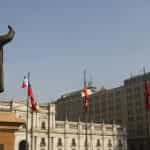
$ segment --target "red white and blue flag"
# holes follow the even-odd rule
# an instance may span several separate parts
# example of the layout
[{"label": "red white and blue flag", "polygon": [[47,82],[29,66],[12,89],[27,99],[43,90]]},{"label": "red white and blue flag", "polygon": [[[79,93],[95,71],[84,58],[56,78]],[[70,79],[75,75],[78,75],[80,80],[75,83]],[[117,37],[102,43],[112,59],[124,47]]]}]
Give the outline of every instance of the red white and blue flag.
[{"label": "red white and blue flag", "polygon": [[81,95],[84,99],[84,105],[87,111],[88,109],[89,111],[89,97],[92,93],[91,89],[89,89],[85,87],[82,92]]},{"label": "red white and blue flag", "polygon": [[37,112],[39,109],[39,107],[37,101],[35,99],[31,85],[31,84],[27,78],[25,76],[22,84],[22,88],[27,88],[28,97],[30,98],[31,108],[32,106],[32,111],[33,111]]},{"label": "red white and blue flag", "polygon": [[24,79],[22,83],[21,87],[24,88],[28,87],[28,78],[27,80],[26,76],[24,76]]}]

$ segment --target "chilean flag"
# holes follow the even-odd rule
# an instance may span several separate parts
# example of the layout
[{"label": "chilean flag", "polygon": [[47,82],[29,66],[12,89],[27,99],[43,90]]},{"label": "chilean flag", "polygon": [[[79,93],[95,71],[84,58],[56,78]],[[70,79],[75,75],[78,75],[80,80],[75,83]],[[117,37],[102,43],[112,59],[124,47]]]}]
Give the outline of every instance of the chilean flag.
[{"label": "chilean flag", "polygon": [[28,78],[27,80],[26,76],[24,76],[24,79],[22,83],[21,87],[24,88],[28,87]]},{"label": "chilean flag", "polygon": [[29,81],[25,76],[24,79],[22,83],[22,87],[21,85],[22,88],[27,88],[28,97],[30,98],[30,102],[32,107],[32,111],[33,111],[37,112],[39,109],[37,101],[36,102],[35,98],[33,94],[33,91],[31,85]]},{"label": "chilean flag", "polygon": [[147,110],[149,110],[150,112],[150,81],[145,81],[145,90],[146,102],[146,106]]},{"label": "chilean flag", "polygon": [[28,82],[28,95],[30,98],[32,108],[32,112],[33,111],[37,112],[39,108],[38,107],[37,101],[35,99],[35,97],[34,97],[32,88],[30,82]]},{"label": "chilean flag", "polygon": [[92,93],[90,89],[86,88],[84,88],[81,94],[82,97],[84,97],[84,105],[87,111],[88,109],[89,111],[89,95],[93,94]]}]

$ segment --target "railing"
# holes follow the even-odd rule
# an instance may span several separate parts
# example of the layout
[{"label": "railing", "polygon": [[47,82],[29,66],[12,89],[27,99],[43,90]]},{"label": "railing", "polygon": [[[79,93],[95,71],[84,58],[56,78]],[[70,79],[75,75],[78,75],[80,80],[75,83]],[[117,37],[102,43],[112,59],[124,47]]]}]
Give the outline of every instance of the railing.
[{"label": "railing", "polygon": [[[118,125],[114,125],[102,124],[94,124],[88,123],[87,127],[88,129],[88,133],[99,134],[101,134],[103,131],[106,135],[109,134],[107,135],[116,134],[114,135],[121,134],[125,134],[124,129]],[[56,128],[54,129],[58,129],[62,130],[66,129],[66,132],[70,132],[68,131],[74,132],[78,132],[80,130],[81,133],[84,133],[86,128],[86,127],[85,123],[81,122],[80,123],[70,122],[66,121],[68,122],[62,121],[56,121]]]},{"label": "railing", "polygon": [[69,124],[69,128],[72,129],[77,129],[78,128],[77,124]]},{"label": "railing", "polygon": [[64,126],[65,128],[64,123],[57,122],[56,124],[56,128],[64,128]]}]

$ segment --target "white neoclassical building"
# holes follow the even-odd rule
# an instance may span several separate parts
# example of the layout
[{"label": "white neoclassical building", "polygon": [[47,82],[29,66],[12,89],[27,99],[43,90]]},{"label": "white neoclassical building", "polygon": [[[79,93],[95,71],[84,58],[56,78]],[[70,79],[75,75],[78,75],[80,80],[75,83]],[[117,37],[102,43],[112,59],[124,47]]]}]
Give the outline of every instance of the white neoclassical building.
[{"label": "white neoclassical building", "polygon": [[[55,104],[51,103],[47,104],[40,105],[40,111],[32,114],[31,111],[29,112],[28,123],[28,136],[29,150],[127,150],[126,135],[126,130],[120,126],[115,124],[96,124],[92,122],[87,123],[79,122],[81,121],[75,122],[71,122],[66,119],[65,121],[59,121],[55,120]],[[27,108],[25,102],[17,101],[0,101],[0,111],[9,111],[15,112],[16,116],[25,120],[26,123],[26,116]],[[26,136],[26,125],[20,126],[19,130],[15,131],[14,150],[25,150]]]}]

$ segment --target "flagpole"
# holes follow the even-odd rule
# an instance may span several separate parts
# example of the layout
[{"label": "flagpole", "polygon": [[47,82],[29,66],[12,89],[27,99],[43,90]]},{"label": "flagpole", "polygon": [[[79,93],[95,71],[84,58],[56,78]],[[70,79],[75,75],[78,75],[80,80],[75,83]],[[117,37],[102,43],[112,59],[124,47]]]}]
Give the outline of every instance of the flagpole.
[{"label": "flagpole", "polygon": [[48,150],[50,150],[50,103],[48,103]]},{"label": "flagpole", "polygon": [[[29,111],[29,102],[28,89],[27,90],[27,100],[26,105],[27,109],[26,112],[27,110],[26,121],[26,150],[29,150],[28,135],[28,125]],[[29,71],[27,77],[29,83],[30,75],[30,74]],[[27,86],[27,88],[28,88],[28,87]]]},{"label": "flagpole", "polygon": [[[31,143],[30,143],[30,150],[33,150],[33,115],[34,115],[33,110],[31,109],[30,113],[31,112],[31,130],[30,130],[30,138],[32,138],[30,139]],[[28,73],[28,81],[30,83],[30,73]],[[29,103],[29,99],[31,95],[29,95],[29,91],[28,91],[28,103]],[[29,88],[31,88],[31,85],[27,85],[30,86]],[[29,106],[28,107],[29,108]],[[28,89],[29,90],[29,89]],[[29,104],[28,104],[29,105]]]},{"label": "flagpole", "polygon": [[31,111],[31,150],[33,150],[33,114],[34,116],[32,109]]},{"label": "flagpole", "polygon": [[[87,109],[86,106],[85,106],[85,150],[88,150],[88,137],[87,137],[87,131],[88,131],[87,121],[88,122],[88,112],[87,112],[88,110]],[[84,91],[86,89],[87,83],[86,83],[86,70],[84,70]],[[84,105],[86,105],[85,103]],[[85,102],[86,103],[86,102]]]}]

